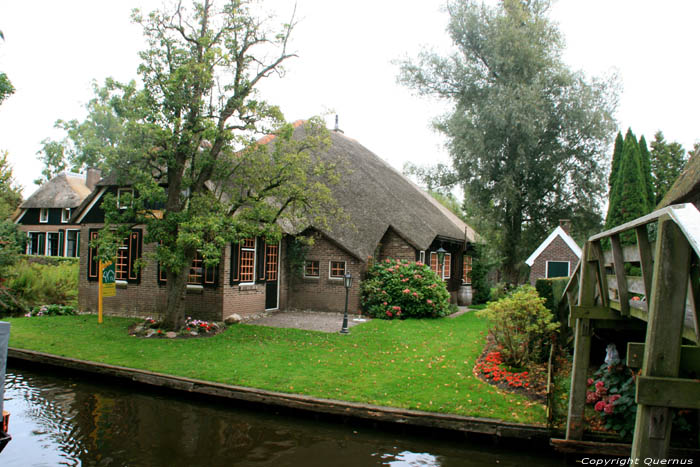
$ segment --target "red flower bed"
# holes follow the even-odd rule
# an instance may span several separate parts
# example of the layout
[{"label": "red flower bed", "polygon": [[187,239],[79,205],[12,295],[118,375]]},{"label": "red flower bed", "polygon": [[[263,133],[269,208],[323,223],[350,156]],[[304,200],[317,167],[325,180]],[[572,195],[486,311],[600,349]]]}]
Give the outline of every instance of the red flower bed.
[{"label": "red flower bed", "polygon": [[491,351],[486,355],[484,359],[477,363],[475,367],[476,372],[483,375],[485,378],[494,382],[505,382],[509,386],[514,388],[525,387],[529,387],[528,377],[529,373],[527,371],[521,372],[511,372],[501,367],[503,360],[500,352],[496,351]]}]

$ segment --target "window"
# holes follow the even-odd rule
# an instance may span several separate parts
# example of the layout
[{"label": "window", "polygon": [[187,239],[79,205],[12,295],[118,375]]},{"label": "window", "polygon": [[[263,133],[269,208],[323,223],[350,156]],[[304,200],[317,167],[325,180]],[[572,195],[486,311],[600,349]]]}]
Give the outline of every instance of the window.
[{"label": "window", "polygon": [[451,275],[451,253],[445,253],[443,261],[443,279],[446,280],[446,279],[450,279]]},{"label": "window", "polygon": [[240,282],[247,283],[253,283],[255,280],[255,268],[256,246],[256,238],[249,238],[243,240],[240,244],[239,269]]},{"label": "window", "polygon": [[63,208],[61,212],[61,223],[67,223],[69,222],[71,209],[69,208]]},{"label": "window", "polygon": [[547,273],[546,278],[564,277],[569,277],[569,262],[565,261],[547,261]]},{"label": "window", "polygon": [[38,232],[28,232],[27,251],[27,255],[44,255],[45,251],[45,234]]},{"label": "window", "polygon": [[463,258],[463,262],[462,281],[464,284],[471,285],[472,258],[471,256],[465,255]]},{"label": "window", "polygon": [[40,208],[40,212],[39,221],[41,223],[48,223],[49,219],[49,209],[47,208]]},{"label": "window", "polygon": [[342,279],[346,272],[346,263],[343,261],[330,261],[329,268],[329,278],[334,279]]},{"label": "window", "polygon": [[438,254],[435,252],[430,252],[430,268],[440,277],[442,274],[442,279],[449,279],[451,271],[451,254],[445,252],[442,265],[442,271],[439,270],[438,265]]},{"label": "window", "polygon": [[66,230],[66,247],[65,256],[70,257],[79,257],[79,248],[80,230]]},{"label": "window", "polygon": [[304,277],[319,278],[320,276],[320,262],[316,260],[306,260],[304,268]]},{"label": "window", "polygon": [[[192,286],[211,286],[215,287],[217,283],[217,266],[206,267],[200,251],[197,251],[192,261],[188,274],[187,285]],[[166,271],[159,266],[158,275],[158,280],[161,285],[167,283]]]},{"label": "window", "polygon": [[278,249],[278,245],[274,245],[266,244],[266,272],[266,281],[276,281],[278,274],[278,256],[279,252]]},{"label": "window", "polygon": [[[129,188],[119,188],[117,194],[117,205],[119,209],[125,209],[131,206],[133,199],[133,189]],[[122,195],[127,195],[123,200]]]},{"label": "window", "polygon": [[60,246],[59,237],[59,232],[48,232],[47,235],[47,243],[46,256],[60,256],[60,251],[59,244]]},{"label": "window", "polygon": [[[138,283],[140,280],[140,271],[137,270],[136,264],[141,255],[141,230],[135,229],[128,236],[119,247],[117,253],[115,267],[115,280],[133,283]],[[94,281],[98,280],[99,262],[97,258],[97,253],[95,248],[89,246],[88,259],[88,280]],[[90,242],[98,238],[98,230],[89,230],[89,236]]]},{"label": "window", "polygon": [[421,250],[419,253],[419,262],[425,264],[425,251]]}]

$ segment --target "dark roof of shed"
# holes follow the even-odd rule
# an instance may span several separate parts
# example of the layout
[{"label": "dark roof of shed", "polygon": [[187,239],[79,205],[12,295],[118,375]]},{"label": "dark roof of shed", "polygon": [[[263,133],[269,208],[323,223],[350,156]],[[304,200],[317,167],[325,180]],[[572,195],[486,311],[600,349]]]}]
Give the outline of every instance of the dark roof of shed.
[{"label": "dark roof of shed", "polygon": [[691,201],[696,197],[700,196],[700,149],[698,149],[692,157],[687,161],[683,170],[657,207],[659,209],[671,205]]},{"label": "dark roof of shed", "polygon": [[86,185],[84,177],[76,174],[61,173],[45,183],[26,200],[19,206],[23,209],[36,208],[74,208],[78,206],[90,195],[91,191]]}]

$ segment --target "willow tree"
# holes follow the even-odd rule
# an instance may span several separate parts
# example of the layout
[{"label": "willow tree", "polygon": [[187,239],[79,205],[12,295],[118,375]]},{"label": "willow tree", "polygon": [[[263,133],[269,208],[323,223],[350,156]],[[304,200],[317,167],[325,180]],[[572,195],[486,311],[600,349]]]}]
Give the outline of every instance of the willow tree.
[{"label": "willow tree", "polygon": [[[262,100],[256,90],[262,79],[282,72],[281,64],[293,56],[286,47],[294,22],[282,25],[278,30],[270,29],[268,20],[259,20],[247,1],[231,0],[217,7],[212,0],[204,0],[188,8],[179,3],[169,11],[155,11],[146,16],[135,10],[133,20],[142,26],[149,47],[140,54],[142,60],[138,70],[143,85],[110,81],[101,91],[110,112],[120,124],[118,140],[104,156],[115,184],[133,186],[133,196],[123,194],[118,206],[113,196],[105,196],[106,224],[94,244],[103,258],[113,258],[118,245],[134,225],[146,225],[145,242],[158,244],[154,258],[167,278],[166,327],[179,328],[184,320],[184,295],[190,266],[196,255],[201,253],[206,267],[218,264],[226,244],[254,236],[263,236],[270,242],[281,238],[280,221],[287,220],[321,221],[335,206],[325,183],[334,179],[334,171],[314,158],[314,152],[328,143],[329,137],[321,119],[311,119],[305,124],[302,139],[290,124],[285,124],[280,110]],[[275,135],[271,144],[256,143],[262,135]]]},{"label": "willow tree", "polygon": [[448,3],[447,10],[450,16],[448,31],[455,47],[454,54],[447,56],[425,51],[417,59],[402,62],[400,80],[421,94],[441,97],[453,104],[452,111],[436,120],[435,127],[446,136],[456,178],[464,188],[467,207],[478,215],[492,233],[505,259],[503,265],[507,280],[516,282],[518,265],[561,217],[571,218],[579,232],[597,228],[602,220],[599,208],[605,192],[607,172],[603,155],[614,130],[613,112],[617,95],[614,81],[588,80],[581,74],[570,71],[562,61],[563,41],[557,27],[547,16],[549,2],[545,0],[504,0],[493,6],[470,0],[456,0]]}]

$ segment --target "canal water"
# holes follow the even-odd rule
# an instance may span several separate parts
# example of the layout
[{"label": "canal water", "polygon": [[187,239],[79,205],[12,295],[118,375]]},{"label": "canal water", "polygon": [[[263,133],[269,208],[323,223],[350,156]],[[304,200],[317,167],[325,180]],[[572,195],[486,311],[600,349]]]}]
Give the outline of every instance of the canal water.
[{"label": "canal water", "polygon": [[195,399],[172,393],[163,394],[140,386],[123,385],[113,380],[90,382],[82,375],[8,367],[5,391],[5,410],[11,412],[10,431],[13,439],[0,455],[0,465],[5,467],[48,466],[264,466],[284,467],[347,466],[521,466],[525,465],[552,466],[566,465],[565,459],[549,454],[547,447],[521,445],[516,448],[504,442],[497,444],[489,438],[470,439],[442,432],[422,433],[391,428],[375,429],[362,422],[321,420],[311,416],[279,414],[269,409],[236,406],[228,401]]}]

